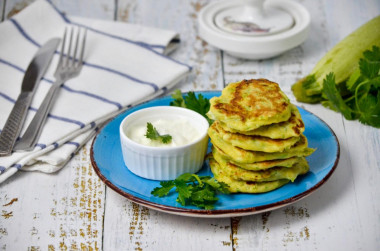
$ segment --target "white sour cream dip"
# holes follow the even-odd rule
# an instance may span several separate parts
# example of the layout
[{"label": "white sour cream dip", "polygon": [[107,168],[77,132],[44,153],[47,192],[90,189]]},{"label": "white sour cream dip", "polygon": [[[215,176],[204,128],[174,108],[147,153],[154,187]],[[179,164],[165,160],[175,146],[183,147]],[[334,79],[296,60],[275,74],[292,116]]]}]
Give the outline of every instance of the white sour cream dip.
[{"label": "white sour cream dip", "polygon": [[[188,144],[193,142],[198,139],[199,139],[200,135],[199,131],[191,125],[189,121],[183,118],[179,118],[171,120],[167,119],[155,119],[144,121],[137,122],[128,129],[126,136],[133,141],[140,144],[148,146],[159,147],[169,147],[180,146]],[[161,140],[152,140],[146,137],[145,135],[147,131],[147,123],[150,122],[160,135],[168,134],[172,136],[171,142],[166,144],[162,143]]]}]

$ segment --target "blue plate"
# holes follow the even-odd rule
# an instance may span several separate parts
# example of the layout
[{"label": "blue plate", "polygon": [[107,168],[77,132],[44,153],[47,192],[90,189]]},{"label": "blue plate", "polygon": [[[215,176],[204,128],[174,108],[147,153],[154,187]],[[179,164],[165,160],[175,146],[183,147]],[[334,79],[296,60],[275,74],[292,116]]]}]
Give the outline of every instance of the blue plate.
[{"label": "blue plate", "polygon": [[[91,151],[91,160],[93,167],[97,174],[105,184],[126,198],[141,205],[164,212],[182,215],[200,217],[227,217],[248,215],[276,209],[293,203],[310,194],[321,186],[333,174],[339,159],[339,143],[334,133],[326,123],[308,111],[298,107],[305,125],[305,133],[310,147],[317,149],[311,156],[307,157],[310,167],[310,172],[297,178],[295,182],[289,183],[282,187],[273,191],[261,194],[244,194],[218,195],[219,199],[214,210],[204,210],[190,206],[183,206],[176,202],[177,193],[171,193],[168,197],[159,198],[151,195],[151,191],[159,185],[159,181],[148,180],[137,176],[130,172],[124,163],[121,151],[119,135],[119,126],[122,120],[129,114],[140,109],[157,106],[169,105],[172,98],[168,96],[144,103],[130,109],[116,117],[112,120],[99,131],[92,144]],[[220,96],[221,92],[212,91],[208,92],[196,92],[196,96],[200,93],[209,99],[215,96]],[[198,175],[213,175],[206,161]]]}]

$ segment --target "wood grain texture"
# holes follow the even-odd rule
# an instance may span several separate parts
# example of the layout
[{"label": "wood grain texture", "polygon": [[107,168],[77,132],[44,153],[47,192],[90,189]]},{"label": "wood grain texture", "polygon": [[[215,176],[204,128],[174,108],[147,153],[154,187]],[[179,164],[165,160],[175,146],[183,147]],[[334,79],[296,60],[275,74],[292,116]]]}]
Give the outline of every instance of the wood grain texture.
[{"label": "wood grain texture", "polygon": [[105,250],[159,250],[164,247],[168,250],[208,250],[214,248],[218,250],[231,250],[230,232],[230,219],[212,219],[192,218],[172,215],[151,210],[130,202],[111,190],[107,188],[107,202],[105,214],[104,237],[104,246]]},{"label": "wood grain texture", "polygon": [[210,1],[198,1],[179,0],[178,1],[166,0],[156,1],[152,0],[118,0],[118,20],[176,31],[180,35],[181,43],[180,47],[170,56],[193,67],[192,71],[188,78],[181,82],[176,88],[180,88],[184,91],[195,90],[210,90],[221,89],[223,86],[223,79],[221,67],[221,52],[201,40],[197,33],[198,28],[197,19],[200,9]]},{"label": "wood grain texture", "polygon": [[13,1],[7,0],[2,1],[2,3],[3,5],[4,3],[4,20],[11,18],[11,17],[19,12],[34,1],[35,0],[11,0]]},{"label": "wood grain texture", "polygon": [[89,249],[100,250],[102,245],[102,235],[105,198],[105,188],[103,184],[94,172],[90,164],[88,146],[86,146],[64,169],[57,173],[49,175],[36,172],[30,173],[26,172],[11,178],[0,187],[0,219],[0,247],[4,250],[83,250]]},{"label": "wood grain texture", "polygon": [[[71,15],[133,23],[178,31],[181,38],[180,48],[169,56],[194,67],[191,74],[176,87],[183,91],[196,90],[220,90],[228,83],[250,78],[267,78],[278,83],[293,102],[319,116],[334,130],[340,142],[341,150],[340,162],[335,172],[326,184],[308,197],[290,206],[273,211],[251,216],[220,219],[189,218],[157,212],[131,202],[105,186],[93,172],[89,159],[89,142],[60,172],[51,175],[21,172],[0,186],[0,250],[380,250],[380,156],[380,131],[355,121],[346,121],[342,116],[319,105],[309,105],[296,103],[289,87],[297,80],[308,74],[321,57],[340,40],[368,20],[380,14],[380,1],[375,0],[357,1],[353,0],[331,1],[297,0],[309,10],[312,18],[310,36],[303,44],[273,59],[252,61],[232,57],[201,40],[198,35],[197,17],[201,8],[211,1],[205,0],[114,0],[51,0],[58,8]],[[3,16],[7,19],[29,4],[34,0],[6,0]]]},{"label": "wood grain texture", "polygon": [[115,6],[114,1],[106,0],[81,0],[77,1],[57,0],[51,0],[52,3],[61,11],[66,14],[74,16],[78,16],[82,17],[109,20],[114,20],[115,12]]}]

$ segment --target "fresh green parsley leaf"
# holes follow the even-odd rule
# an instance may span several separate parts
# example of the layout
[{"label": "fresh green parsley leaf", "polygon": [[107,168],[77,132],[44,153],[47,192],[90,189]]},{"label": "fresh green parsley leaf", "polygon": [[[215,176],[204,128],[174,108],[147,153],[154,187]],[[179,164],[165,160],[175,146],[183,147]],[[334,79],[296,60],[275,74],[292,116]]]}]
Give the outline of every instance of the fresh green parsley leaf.
[{"label": "fresh green parsley leaf", "polygon": [[374,127],[380,128],[380,92],[379,87],[380,81],[380,77],[369,81],[365,81],[358,86],[356,90],[356,105],[357,109],[360,114],[359,121],[365,124],[370,125]]},{"label": "fresh green parsley leaf", "polygon": [[207,187],[203,189],[198,189],[192,193],[191,199],[191,203],[196,206],[202,208],[209,209],[213,209],[214,207],[214,205],[212,205],[218,201],[218,199],[215,195],[215,191],[209,188],[211,187]]},{"label": "fresh green parsley leaf", "polygon": [[373,46],[372,51],[367,50],[363,53],[363,57],[359,61],[359,65],[360,71],[362,76],[367,79],[371,79],[375,78],[379,76],[380,70],[380,48],[376,46]]},{"label": "fresh green parsley leaf", "polygon": [[222,193],[229,194],[228,185],[222,182],[218,182],[216,179],[209,176],[199,176],[195,174],[185,173],[176,178],[175,180],[160,182],[161,187],[154,188],[151,194],[155,196],[160,197],[168,195],[170,191],[174,188],[177,193],[178,193],[177,202],[184,206],[191,205],[209,210],[213,209],[215,204],[218,200],[217,193]]},{"label": "fresh green parsley leaf", "polygon": [[357,119],[362,123],[375,127],[380,128],[380,48],[373,45],[372,50],[368,50],[363,53],[363,57],[359,61],[359,68],[352,73],[343,87],[336,85],[334,73],[331,73],[327,75],[323,82],[323,96],[328,100],[321,102],[324,106],[336,111],[341,112],[345,118],[350,120]]},{"label": "fresh green parsley leaf", "polygon": [[199,113],[204,116],[206,115],[210,108],[210,104],[208,99],[205,98],[202,94],[198,94],[198,99],[196,96],[194,93],[195,92],[189,92],[187,96],[184,97],[186,105],[187,108]]},{"label": "fresh green parsley leaf", "polygon": [[172,95],[173,101],[170,102],[170,106],[176,106],[186,108],[186,106],[184,98],[183,99],[181,91],[177,89],[177,91],[176,89]]},{"label": "fresh green parsley leaf", "polygon": [[219,199],[215,196],[215,192],[210,187],[206,187],[203,189],[198,189],[192,193],[191,197],[192,201],[203,202],[204,202],[210,201],[215,202]]},{"label": "fresh green parsley leaf", "polygon": [[197,97],[194,92],[188,92],[187,96],[183,97],[181,92],[180,90],[176,90],[172,95],[173,101],[169,102],[171,106],[175,106],[187,108],[196,112],[197,112],[207,119],[210,125],[211,125],[213,121],[211,119],[210,120],[206,114],[209,111],[210,107],[210,101],[201,94],[197,94],[199,95]]},{"label": "fresh green parsley leaf", "polygon": [[172,136],[168,134],[162,135],[160,135],[156,129],[152,124],[153,123],[147,122],[147,130],[145,136],[150,139],[153,140],[158,140],[165,144],[167,144],[171,142],[172,138]]},{"label": "fresh green parsley leaf", "polygon": [[207,177],[207,175],[205,179],[203,179],[203,182],[213,187],[215,190],[225,194],[229,194],[230,193],[228,189],[228,185],[222,182],[218,182],[215,178]]},{"label": "fresh green parsley leaf", "polygon": [[323,82],[323,90],[324,94],[327,98],[329,101],[329,105],[334,110],[338,111],[342,113],[346,119],[351,120],[353,119],[352,111],[351,110],[346,104],[340,94],[336,86],[335,77],[334,73],[329,73],[326,77]]},{"label": "fresh green parsley leaf", "polygon": [[194,176],[192,175],[194,174],[189,173],[185,173],[181,175],[176,178],[176,180],[182,180],[186,182],[194,181],[196,180]]},{"label": "fresh green parsley leaf", "polygon": [[187,185],[186,181],[182,180],[174,180],[174,183],[176,187],[176,192],[178,192],[178,196],[177,201],[183,205],[183,207],[186,203],[186,199],[190,198],[190,197],[192,193],[192,186],[187,186]]},{"label": "fresh green parsley leaf", "polygon": [[175,185],[173,180],[169,181],[161,181],[160,183],[161,187],[157,187],[152,190],[151,194],[157,197],[162,197],[168,195],[170,191]]}]

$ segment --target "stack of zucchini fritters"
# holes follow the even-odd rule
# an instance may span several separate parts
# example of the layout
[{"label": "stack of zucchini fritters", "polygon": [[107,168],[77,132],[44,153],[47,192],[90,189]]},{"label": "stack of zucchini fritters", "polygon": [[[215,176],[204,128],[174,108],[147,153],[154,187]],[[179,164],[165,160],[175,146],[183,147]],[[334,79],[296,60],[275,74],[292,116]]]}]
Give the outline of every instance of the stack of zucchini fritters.
[{"label": "stack of zucchini fritters", "polygon": [[207,114],[209,118],[214,120],[208,131],[213,147],[210,162],[211,169],[216,179],[229,185],[230,192],[259,193],[270,191],[282,186],[290,181],[294,181],[297,176],[308,172],[309,167],[305,157],[313,153],[314,149],[308,148],[307,138],[302,134],[304,130],[304,125],[297,107],[291,103],[287,97],[280,89],[278,84],[264,79],[252,79],[230,84],[223,90],[221,97],[215,97],[210,100],[211,105],[210,110]]}]

